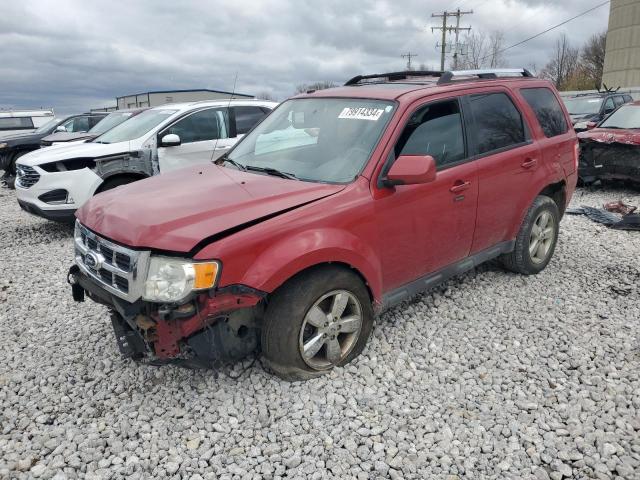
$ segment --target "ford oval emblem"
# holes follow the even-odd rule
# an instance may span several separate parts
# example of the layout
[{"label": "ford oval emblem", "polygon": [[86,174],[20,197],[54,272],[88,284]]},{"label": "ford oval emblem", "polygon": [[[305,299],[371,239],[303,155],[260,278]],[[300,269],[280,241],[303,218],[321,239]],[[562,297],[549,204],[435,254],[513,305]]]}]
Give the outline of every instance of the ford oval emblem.
[{"label": "ford oval emblem", "polygon": [[97,254],[93,253],[94,252],[90,252],[86,254],[85,259],[85,265],[89,268],[96,270],[99,268],[101,262]]}]

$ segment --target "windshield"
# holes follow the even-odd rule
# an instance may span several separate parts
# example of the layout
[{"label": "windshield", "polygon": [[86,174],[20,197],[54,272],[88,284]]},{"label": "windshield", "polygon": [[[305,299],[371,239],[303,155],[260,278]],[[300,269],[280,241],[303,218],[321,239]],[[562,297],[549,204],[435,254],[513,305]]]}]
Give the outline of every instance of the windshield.
[{"label": "windshield", "polygon": [[37,129],[36,129],[34,133],[46,133],[60,122],[60,119],[56,118],[54,118],[49,121]]},{"label": "windshield", "polygon": [[95,139],[94,142],[99,143],[115,143],[129,141],[138,138],[147,133],[173,115],[178,110],[166,109],[153,109],[140,113],[129,120],[118,125]]},{"label": "windshield", "polygon": [[336,183],[346,183],[354,180],[368,160],[395,108],[393,102],[363,99],[329,98],[304,98],[287,100],[246,136],[228,156],[230,161],[249,169],[275,169],[303,180]]},{"label": "windshield", "polygon": [[572,115],[577,115],[596,114],[600,112],[600,108],[603,100],[602,98],[585,97],[587,98],[565,98],[563,100],[568,111]]},{"label": "windshield", "polygon": [[598,127],[605,128],[640,129],[640,106],[626,105],[621,107],[613,113],[603,122]]},{"label": "windshield", "polygon": [[92,128],[87,132],[94,134],[99,135],[111,129],[120,124],[132,116],[132,112],[123,112],[121,113],[111,113],[101,120]]}]

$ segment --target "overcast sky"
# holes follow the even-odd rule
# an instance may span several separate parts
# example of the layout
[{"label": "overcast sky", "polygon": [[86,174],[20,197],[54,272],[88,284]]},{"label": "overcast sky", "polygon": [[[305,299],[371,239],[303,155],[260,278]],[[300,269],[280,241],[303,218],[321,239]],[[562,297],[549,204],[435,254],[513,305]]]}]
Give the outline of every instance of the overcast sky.
[{"label": "overcast sky", "polygon": [[[419,55],[413,62],[439,68],[439,54],[434,47],[440,36],[429,29],[439,23],[430,14],[453,8],[473,9],[475,13],[463,17],[461,26],[470,26],[477,31],[502,30],[505,36],[505,46],[511,45],[598,4],[603,0],[461,0],[457,3],[443,0],[360,1],[336,0],[182,0],[178,1],[150,0],[25,0],[20,2],[4,0],[0,20],[0,107],[55,107],[57,112],[68,113],[114,104],[116,96],[153,90],[199,88],[232,90],[237,71],[237,92],[253,94],[268,92],[280,101],[291,95],[298,84],[324,80],[342,82],[357,74],[404,69],[405,61],[399,56],[408,50]],[[577,47],[592,34],[606,29],[609,9],[607,5],[521,46],[504,52],[509,66],[543,66],[547,61],[557,36],[564,31]]]}]

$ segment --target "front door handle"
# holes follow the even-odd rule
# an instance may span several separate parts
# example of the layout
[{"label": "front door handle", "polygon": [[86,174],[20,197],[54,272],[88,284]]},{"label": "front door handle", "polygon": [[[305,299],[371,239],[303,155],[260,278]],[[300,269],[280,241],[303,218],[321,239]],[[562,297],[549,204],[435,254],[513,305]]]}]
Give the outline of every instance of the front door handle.
[{"label": "front door handle", "polygon": [[533,158],[527,158],[521,165],[522,168],[528,169],[534,167],[537,163],[537,159]]},{"label": "front door handle", "polygon": [[213,148],[216,150],[225,150],[231,147],[227,146],[221,145],[222,146],[217,146]]},{"label": "front door handle", "polygon": [[450,189],[450,192],[456,194],[464,191],[470,188],[471,187],[471,183],[467,181],[465,182],[461,181],[457,181]]}]

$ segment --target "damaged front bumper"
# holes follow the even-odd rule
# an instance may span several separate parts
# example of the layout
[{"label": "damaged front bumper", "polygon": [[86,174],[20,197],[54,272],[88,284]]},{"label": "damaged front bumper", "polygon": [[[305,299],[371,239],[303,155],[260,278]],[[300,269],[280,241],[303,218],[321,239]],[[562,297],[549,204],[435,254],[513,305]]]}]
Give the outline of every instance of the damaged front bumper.
[{"label": "damaged front bumper", "polygon": [[127,357],[146,360],[152,363],[168,363],[172,362],[203,367],[210,367],[241,358],[255,350],[258,344],[259,326],[265,293],[242,285],[234,285],[199,294],[181,304],[158,304],[141,300],[131,303],[117,297],[100,286],[74,265],[69,270],[68,281],[71,286],[74,300],[80,302],[87,296],[95,302],[108,306],[112,311],[111,319],[120,352]]},{"label": "damaged front bumper", "polygon": [[640,184],[640,145],[615,141],[607,142],[588,139],[581,139],[580,144],[579,177],[584,183],[591,183],[597,180],[624,180]]}]

